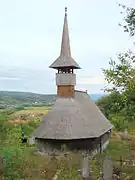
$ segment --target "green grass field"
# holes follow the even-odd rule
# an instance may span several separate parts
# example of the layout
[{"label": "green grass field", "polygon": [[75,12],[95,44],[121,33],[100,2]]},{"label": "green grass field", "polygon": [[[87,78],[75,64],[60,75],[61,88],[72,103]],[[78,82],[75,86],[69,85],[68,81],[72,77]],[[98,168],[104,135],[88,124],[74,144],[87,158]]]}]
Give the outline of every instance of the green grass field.
[{"label": "green grass field", "polygon": [[[30,107],[21,111],[17,111],[5,116],[1,111],[0,126],[1,130],[0,135],[0,158],[4,157],[6,159],[4,163],[0,160],[0,178],[11,180],[9,179],[18,180],[22,179],[31,180],[43,180],[41,179],[51,180],[56,173],[59,172],[59,180],[79,180],[79,174],[77,170],[80,169],[80,162],[82,158],[80,153],[69,153],[66,158],[63,154],[60,156],[56,156],[56,159],[51,159],[51,156],[45,155],[43,156],[36,153],[36,146],[30,146],[25,144],[21,144],[21,129],[19,124],[8,124],[8,120],[11,118],[15,118],[21,114],[38,114],[28,120],[30,120],[27,124],[23,124],[24,128],[25,135],[29,137],[32,133],[38,126],[39,122],[42,118],[44,114],[48,113],[48,107]],[[111,156],[113,161],[114,165],[120,169],[120,170],[128,175],[133,175],[133,180],[135,179],[135,172],[134,168],[130,167],[120,167],[120,163],[116,160],[119,160],[121,155],[125,159],[135,159],[135,143],[131,141],[124,140],[124,141],[117,137],[118,136],[113,136],[110,141],[110,144],[105,152],[101,155],[96,157],[96,159],[91,161],[91,167],[93,174],[95,180],[98,178],[99,172],[102,168],[102,163],[105,155]],[[42,115],[38,117],[39,114],[43,114]]]},{"label": "green grass field", "polygon": [[18,111],[12,114],[12,116],[17,117],[19,117],[21,115],[33,115],[38,116],[47,114],[49,109],[48,107],[28,107],[23,110]]}]

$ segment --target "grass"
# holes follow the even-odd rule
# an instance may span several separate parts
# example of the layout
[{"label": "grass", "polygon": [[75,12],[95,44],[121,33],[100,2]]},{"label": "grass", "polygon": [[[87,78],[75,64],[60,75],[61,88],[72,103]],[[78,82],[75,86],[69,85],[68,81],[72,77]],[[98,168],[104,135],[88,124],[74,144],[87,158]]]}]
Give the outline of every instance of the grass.
[{"label": "grass", "polygon": [[[43,156],[35,153],[36,151],[35,147],[26,146],[23,150],[20,157],[21,161],[23,158],[23,162],[17,163],[16,159],[13,160],[15,166],[11,168],[16,172],[17,170],[17,172],[21,178],[25,178],[29,180],[36,179],[40,180],[44,179],[51,180],[58,171],[60,171],[59,174],[59,180],[79,180],[79,174],[77,170],[80,169],[81,155],[82,154],[76,153],[69,153],[67,157],[62,156],[57,156],[56,159],[51,159],[51,157],[47,155]],[[91,161],[91,165],[90,166],[93,172],[93,175],[95,179],[97,179],[99,175],[99,173],[102,169],[102,163],[105,155],[110,155],[116,167],[117,167],[122,170],[120,171],[125,173],[128,175],[133,175],[134,179],[135,177],[135,173],[133,168],[129,167],[127,167],[121,168],[119,164],[116,160],[119,160],[121,155],[124,159],[135,159],[135,157],[134,150],[130,149],[130,143],[126,141],[123,141],[115,139],[111,139],[110,144],[107,150],[101,156],[97,156],[96,159]],[[17,179],[14,175],[14,179],[17,180]]]},{"label": "grass", "polygon": [[18,111],[13,114],[14,116],[18,116],[23,114],[27,115],[28,114],[38,114],[36,115],[40,114],[44,114],[44,115],[48,113],[49,108],[47,107],[28,107],[23,110],[19,111]]},{"label": "grass", "polygon": [[122,156],[123,161],[124,160],[135,160],[135,146],[133,149],[131,143],[133,142],[131,141],[117,139],[115,136],[115,138],[111,138],[110,144],[109,145],[105,152],[102,155],[98,156],[97,156],[96,160],[100,162],[100,165],[102,161],[103,163],[103,160],[106,155],[111,157],[112,160],[115,167],[119,169],[121,171],[121,175],[122,173],[126,173],[128,175],[133,176],[133,179],[135,179],[135,172],[134,167],[129,167],[125,166],[121,167],[120,165],[120,161],[119,161]]},{"label": "grass", "polygon": [[[26,108],[25,110],[14,112],[5,118],[5,125],[1,124],[0,128],[5,128],[3,132],[7,131],[5,135],[5,140],[0,142],[0,157],[7,157],[6,164],[5,166],[0,159],[0,179],[4,178],[6,180],[11,180],[11,178],[15,180],[25,179],[28,180],[41,180],[43,179],[52,180],[52,179],[56,173],[59,173],[59,180],[77,180],[81,179],[79,176],[78,169],[80,169],[80,164],[82,157],[80,153],[69,153],[67,157],[62,155],[58,156],[54,159],[51,158],[51,156],[45,155],[43,156],[36,153],[36,147],[34,146],[25,145],[20,143],[21,132],[20,131],[20,125],[7,125],[8,118],[15,117],[21,114],[34,113],[43,113],[43,114],[48,112],[48,107],[34,107],[30,108]],[[125,159],[135,159],[135,143],[130,141],[122,140],[116,136],[113,136],[110,141],[110,143],[106,151],[101,155],[96,156],[96,158],[90,162],[90,166],[93,172],[94,179],[97,180],[100,170],[102,170],[102,165],[104,157],[107,155],[111,156],[113,161],[114,165],[120,169],[120,170],[128,175],[133,175],[133,179],[135,179],[135,173],[133,168],[129,167],[120,167],[120,163],[116,160],[119,160],[121,155]],[[24,125],[24,129],[26,136],[30,136],[34,129],[38,126],[37,117],[33,117],[28,124]],[[4,119],[4,116],[1,116],[1,119]],[[41,115],[38,119],[42,119]]]}]

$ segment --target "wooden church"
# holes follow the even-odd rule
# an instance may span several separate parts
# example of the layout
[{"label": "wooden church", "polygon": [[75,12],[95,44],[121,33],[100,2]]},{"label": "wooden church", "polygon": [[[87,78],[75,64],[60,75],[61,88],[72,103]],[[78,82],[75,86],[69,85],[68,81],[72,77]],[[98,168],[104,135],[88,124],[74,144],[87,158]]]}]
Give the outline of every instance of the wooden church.
[{"label": "wooden church", "polygon": [[38,151],[42,152],[46,151],[46,152],[54,150],[60,150],[64,144],[70,150],[90,150],[96,152],[101,152],[107,147],[111,133],[112,125],[106,118],[99,109],[86,92],[80,91],[75,90],[76,80],[76,75],[74,72],[75,69],[80,69],[80,67],[77,63],[72,57],[71,54],[69,37],[67,17],[67,8],[65,8],[65,13],[63,30],[61,48],[60,55],[49,67],[57,70],[56,76],[57,94],[57,98],[52,108],[41,122],[40,125],[33,134],[37,142],[37,147]]}]

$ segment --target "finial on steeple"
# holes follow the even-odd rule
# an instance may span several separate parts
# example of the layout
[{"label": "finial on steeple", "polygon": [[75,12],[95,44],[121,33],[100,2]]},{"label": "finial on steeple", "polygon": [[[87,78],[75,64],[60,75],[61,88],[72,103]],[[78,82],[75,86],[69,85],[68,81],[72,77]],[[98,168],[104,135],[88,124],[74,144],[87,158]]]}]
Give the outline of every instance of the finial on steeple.
[{"label": "finial on steeple", "polygon": [[67,7],[65,7],[65,15],[67,15]]},{"label": "finial on steeple", "polygon": [[67,13],[67,7],[65,7],[65,11],[64,22],[63,29],[62,38],[61,47],[60,56],[51,64],[52,65],[48,67],[57,69],[61,67],[72,67],[74,69],[80,69],[80,67],[71,56],[70,44],[69,35],[68,28]]}]

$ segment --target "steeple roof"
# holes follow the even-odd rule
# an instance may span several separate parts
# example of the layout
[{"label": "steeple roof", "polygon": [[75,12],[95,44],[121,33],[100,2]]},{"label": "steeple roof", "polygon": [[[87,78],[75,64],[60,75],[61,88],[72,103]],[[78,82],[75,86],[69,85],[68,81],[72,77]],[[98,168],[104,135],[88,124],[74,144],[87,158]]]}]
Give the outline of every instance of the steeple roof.
[{"label": "steeple roof", "polygon": [[71,56],[70,44],[69,35],[68,29],[67,14],[67,8],[65,8],[65,15],[64,19],[63,32],[62,36],[61,49],[60,56],[48,67],[57,69],[59,68],[64,67],[71,67],[75,69],[80,69],[80,67],[76,62]]}]

